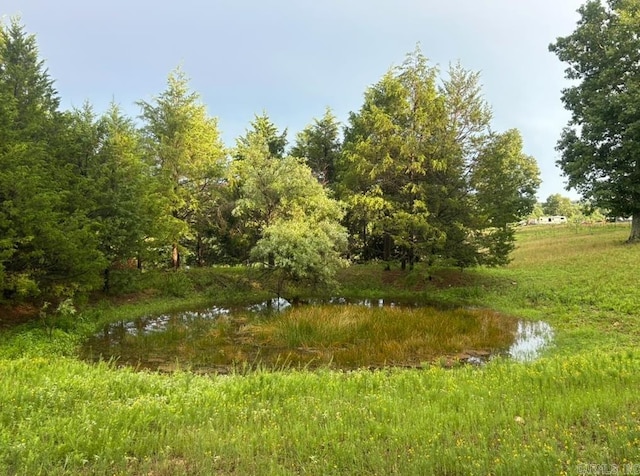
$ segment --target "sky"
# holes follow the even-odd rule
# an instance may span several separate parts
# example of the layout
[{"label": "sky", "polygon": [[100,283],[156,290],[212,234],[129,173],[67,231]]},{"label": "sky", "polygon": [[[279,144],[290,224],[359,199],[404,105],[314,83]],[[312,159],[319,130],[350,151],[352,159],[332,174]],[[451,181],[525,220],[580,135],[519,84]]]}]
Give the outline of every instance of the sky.
[{"label": "sky", "polygon": [[181,66],[212,117],[216,117],[226,146],[234,146],[236,137],[243,135],[256,114],[266,113],[281,130],[287,127],[290,146],[294,143],[296,134],[330,108],[341,123],[346,124],[350,112],[360,109],[365,91],[392,67],[400,64],[419,44],[423,54],[444,74],[451,63],[459,62],[466,69],[480,72],[483,95],[493,110],[492,128],[498,132],[517,127],[523,136],[525,153],[537,159],[543,181],[537,196],[542,201],[555,192],[576,199],[577,193],[565,190],[565,181],[555,163],[558,157],[555,145],[570,116],[561,103],[561,89],[570,85],[564,78],[565,66],[548,49],[549,44],[575,30],[581,0],[183,0],[3,0],[0,12],[5,21],[18,14],[28,33],[35,34],[41,55],[59,93],[63,109],[81,106],[87,100],[100,115],[113,100],[134,119],[141,112],[135,101],[150,101],[165,89],[168,73]]}]

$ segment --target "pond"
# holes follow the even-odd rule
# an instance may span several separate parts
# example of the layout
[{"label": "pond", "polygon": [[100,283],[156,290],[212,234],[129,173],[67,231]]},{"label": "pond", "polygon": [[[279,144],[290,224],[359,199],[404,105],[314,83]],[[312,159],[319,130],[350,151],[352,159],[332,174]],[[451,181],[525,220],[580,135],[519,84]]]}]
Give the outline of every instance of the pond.
[{"label": "pond", "polygon": [[421,367],[435,363],[448,366],[464,363],[479,365],[496,356],[506,356],[522,362],[536,359],[553,338],[553,330],[546,322],[523,321],[488,310],[463,308],[439,309],[417,303],[368,299],[352,301],[342,298],[334,298],[326,301],[292,305],[282,298],[245,307],[232,308],[214,307],[202,310],[160,315],[113,323],[85,342],[81,350],[81,357],[90,361],[108,360],[142,369],[172,371],[181,368],[201,373],[228,373],[262,368],[266,369],[307,368],[329,367],[339,369],[398,367]]}]

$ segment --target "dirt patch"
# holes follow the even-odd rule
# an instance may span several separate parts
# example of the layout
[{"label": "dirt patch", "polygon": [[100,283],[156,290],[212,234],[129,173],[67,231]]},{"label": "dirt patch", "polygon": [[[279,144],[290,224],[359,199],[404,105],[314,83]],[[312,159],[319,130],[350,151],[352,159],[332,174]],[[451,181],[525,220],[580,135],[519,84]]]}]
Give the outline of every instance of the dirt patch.
[{"label": "dirt patch", "polygon": [[34,320],[39,317],[39,311],[37,307],[31,304],[20,304],[18,305],[0,305],[0,329],[8,328]]}]

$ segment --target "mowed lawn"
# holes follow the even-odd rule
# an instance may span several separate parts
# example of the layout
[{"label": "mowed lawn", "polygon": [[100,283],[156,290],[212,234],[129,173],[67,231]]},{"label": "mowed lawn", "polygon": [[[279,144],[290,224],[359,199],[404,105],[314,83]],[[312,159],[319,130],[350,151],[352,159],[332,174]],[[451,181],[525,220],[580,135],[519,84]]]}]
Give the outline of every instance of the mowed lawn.
[{"label": "mowed lawn", "polygon": [[[0,473],[12,475],[103,474],[163,475],[198,474],[367,474],[464,475],[637,474],[640,470],[640,290],[636,267],[640,246],[626,245],[627,225],[594,227],[527,228],[518,232],[518,246],[508,268],[457,271],[416,269],[412,272],[385,274],[380,266],[356,267],[345,271],[343,292],[379,297],[381,292],[492,309],[522,318],[547,320],[555,329],[555,339],[540,359],[525,364],[498,358],[483,366],[461,366],[450,369],[434,364],[421,368],[336,371],[331,369],[266,371],[204,376],[184,371],[168,374],[141,372],[105,363],[94,365],[79,361],[72,351],[95,323],[142,311],[134,305],[88,309],[77,318],[77,325],[55,330],[51,339],[39,326],[27,325],[0,334],[0,466]],[[144,309],[176,306],[169,300],[159,300]]]}]

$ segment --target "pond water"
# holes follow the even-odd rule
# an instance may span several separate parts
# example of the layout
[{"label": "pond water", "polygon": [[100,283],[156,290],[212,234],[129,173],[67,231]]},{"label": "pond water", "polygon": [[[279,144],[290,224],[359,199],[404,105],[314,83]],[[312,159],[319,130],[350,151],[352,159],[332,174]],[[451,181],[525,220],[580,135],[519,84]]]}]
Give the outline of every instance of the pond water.
[{"label": "pond water", "polygon": [[[182,362],[189,368],[197,361],[196,367],[205,372],[226,373],[229,369],[229,361],[215,355],[217,351],[228,354],[238,352],[233,361],[239,361],[251,354],[253,360],[277,351],[286,354],[287,349],[271,349],[263,343],[252,342],[247,329],[251,329],[257,318],[264,320],[275,318],[282,311],[300,306],[334,305],[339,307],[348,306],[361,306],[368,309],[385,308],[424,308],[424,304],[376,299],[349,300],[337,297],[324,301],[309,302],[294,305],[281,298],[244,307],[233,308],[213,307],[203,310],[160,315],[113,323],[108,325],[84,344],[80,356],[91,361],[115,359],[119,364],[159,370],[169,370]],[[518,361],[531,361],[539,357],[542,351],[553,339],[553,330],[547,322],[518,320],[513,327],[511,343],[506,347],[495,349],[466,349],[455,356],[451,361],[479,365],[496,356],[506,356]],[[252,348],[250,352],[241,353],[245,348]]]},{"label": "pond water", "polygon": [[537,359],[540,355],[541,351],[552,341],[554,333],[552,327],[547,323],[543,321],[524,321],[520,320],[517,325],[517,330],[514,342],[508,349],[507,354],[512,358],[519,361],[529,361]]}]

